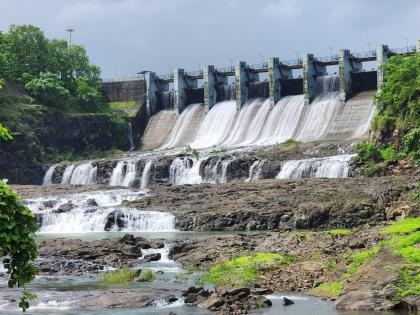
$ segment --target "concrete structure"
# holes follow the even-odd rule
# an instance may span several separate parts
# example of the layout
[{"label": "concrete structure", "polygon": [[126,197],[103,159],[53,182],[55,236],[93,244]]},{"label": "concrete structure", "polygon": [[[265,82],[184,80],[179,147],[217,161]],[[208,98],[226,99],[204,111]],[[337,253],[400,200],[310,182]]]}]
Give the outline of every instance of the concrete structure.
[{"label": "concrete structure", "polygon": [[269,91],[270,105],[273,106],[276,104],[281,97],[281,81],[283,80],[292,79],[292,70],[288,68],[280,63],[279,58],[274,57],[270,57],[268,61],[268,65],[269,87]]},{"label": "concrete structure", "polygon": [[339,85],[340,101],[345,102],[352,93],[352,81],[351,72],[357,72],[362,71],[362,63],[359,61],[353,58],[349,50],[341,49],[339,55]]},{"label": "concrete structure", "polygon": [[316,78],[326,74],[326,66],[321,64],[317,62],[312,54],[305,54],[302,59],[303,75],[303,89],[304,95],[305,105],[307,105],[312,101],[316,94]]},{"label": "concrete structure", "polygon": [[388,46],[384,45],[378,45],[376,49],[376,53],[377,71],[377,79],[378,91],[380,88],[380,86],[383,81],[384,75],[383,68],[382,70],[382,65],[386,63],[389,57],[389,50]]},{"label": "concrete structure", "polygon": [[222,76],[217,73],[213,65],[204,65],[203,69],[204,93],[204,108],[206,113],[215,105],[217,96],[216,87],[218,85],[227,85],[228,81],[226,76]]},{"label": "concrete structure", "polygon": [[134,80],[123,81],[107,82],[102,83],[102,89],[105,96],[108,101],[113,102],[119,102],[136,101],[142,103],[144,99],[145,88],[144,80],[140,79]]},{"label": "concrete structure", "polygon": [[251,72],[251,69],[247,68],[246,63],[240,60],[235,66],[235,72],[236,94],[236,99],[237,109],[239,110],[242,106],[248,99],[248,87],[250,83],[258,81],[259,77],[258,73]]},{"label": "concrete structure", "polygon": [[417,40],[416,45],[416,51],[419,52],[420,52],[420,40]]},{"label": "concrete structure", "polygon": [[[149,118],[156,113],[157,109],[157,103],[156,92],[160,91],[161,89],[160,85],[157,79],[157,77],[155,73],[150,71],[148,71],[141,74],[144,81],[145,86],[144,103],[146,107],[147,114]],[[165,86],[167,90],[167,88],[169,87]]]},{"label": "concrete structure", "polygon": [[174,70],[174,99],[175,97],[174,106],[176,110],[180,115],[185,108],[187,104],[187,99],[185,90],[192,88],[197,88],[197,80],[191,78],[185,74],[184,69],[178,69],[178,68]]}]

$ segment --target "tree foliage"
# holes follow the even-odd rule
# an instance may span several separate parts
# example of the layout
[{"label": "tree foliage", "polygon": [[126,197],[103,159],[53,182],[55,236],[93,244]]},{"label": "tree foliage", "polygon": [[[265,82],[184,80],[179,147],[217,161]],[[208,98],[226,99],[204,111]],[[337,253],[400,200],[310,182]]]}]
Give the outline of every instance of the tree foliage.
[{"label": "tree foliage", "polygon": [[102,99],[100,89],[100,68],[91,64],[84,47],[77,45],[68,46],[67,41],[59,39],[48,40],[40,29],[31,25],[12,25],[7,33],[0,33],[0,79],[20,83],[25,86],[34,98],[45,105],[61,109],[90,112],[99,110],[105,104]]},{"label": "tree foliage", "polygon": [[35,234],[37,227],[35,217],[22,203],[15,193],[10,189],[4,181],[0,181],[0,257],[5,257],[3,260],[7,272],[10,276],[8,283],[8,287],[24,287],[24,292],[19,305],[25,311],[29,306],[28,301],[36,297],[25,289],[27,284],[34,279],[36,271],[33,262],[37,255],[37,250],[35,242]]},{"label": "tree foliage", "polygon": [[391,57],[387,63],[382,66],[385,73],[384,81],[381,86],[379,93],[375,97],[376,104],[378,111],[373,124],[374,129],[378,129],[383,127],[387,127],[394,123],[398,128],[409,129],[418,126],[420,122],[420,51],[411,56],[406,56],[396,55]]}]

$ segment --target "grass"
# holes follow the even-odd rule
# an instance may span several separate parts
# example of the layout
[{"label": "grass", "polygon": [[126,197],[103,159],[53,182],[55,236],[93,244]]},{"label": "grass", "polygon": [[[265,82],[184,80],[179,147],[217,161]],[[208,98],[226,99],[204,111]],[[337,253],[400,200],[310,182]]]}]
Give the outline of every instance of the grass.
[{"label": "grass", "polygon": [[130,116],[134,116],[137,112],[138,107],[142,105],[137,101],[126,101],[124,102],[109,102],[108,105],[111,111],[116,112],[123,112],[128,115]]},{"label": "grass", "polygon": [[[404,266],[399,274],[398,283],[396,287],[397,291],[397,298],[403,298],[410,295],[415,296],[420,296],[420,272],[418,272],[418,266],[415,268]],[[417,272],[413,277],[413,273]]]},{"label": "grass", "polygon": [[351,263],[347,271],[344,275],[345,280],[346,279],[350,277],[350,276],[357,272],[360,267],[361,266],[371,258],[375,256],[379,251],[381,249],[381,245],[377,245],[372,248],[367,250],[361,251],[352,255],[347,259],[345,260],[349,260],[352,262]]},{"label": "grass", "polygon": [[141,271],[139,278],[139,280],[143,281],[150,282],[154,281],[156,278],[156,276],[151,269],[145,269]]},{"label": "grass", "polygon": [[329,270],[330,271],[335,271],[336,269],[336,260],[334,259],[331,259],[327,260],[324,264],[325,269]]},{"label": "grass", "polygon": [[275,253],[259,253],[249,256],[245,256],[232,259],[226,262],[215,265],[209,271],[203,278],[203,282],[217,284],[219,285],[228,284],[235,286],[240,286],[248,284],[257,278],[261,270],[269,268],[276,268],[289,265],[294,261],[291,257]]},{"label": "grass", "polygon": [[317,287],[313,289],[310,290],[310,293],[325,297],[338,297],[340,294],[343,288],[343,284],[344,283],[336,281],[338,282],[326,283],[322,283]]},{"label": "grass", "polygon": [[123,284],[132,282],[139,274],[139,271],[134,269],[122,268],[124,269],[119,269],[114,271],[103,273],[105,274],[100,275],[100,281],[101,281],[108,284]]},{"label": "grass", "polygon": [[338,229],[331,229],[323,231],[325,233],[332,236],[346,236],[351,234],[351,230],[342,228]]},{"label": "grass", "polygon": [[284,142],[283,141],[283,145],[287,147],[288,148],[295,148],[299,146],[300,142],[292,139],[289,139]]},{"label": "grass", "polygon": [[403,220],[397,221],[391,225],[385,228],[382,232],[384,234],[406,234],[411,233],[416,231],[420,231],[420,217],[415,217],[417,218],[407,218]]}]

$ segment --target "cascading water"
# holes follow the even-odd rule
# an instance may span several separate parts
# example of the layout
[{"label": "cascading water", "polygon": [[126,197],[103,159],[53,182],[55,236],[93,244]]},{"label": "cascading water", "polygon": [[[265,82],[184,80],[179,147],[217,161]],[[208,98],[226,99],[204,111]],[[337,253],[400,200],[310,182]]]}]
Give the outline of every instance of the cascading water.
[{"label": "cascading water", "polygon": [[56,167],[56,165],[51,165],[45,174],[43,180],[43,185],[51,185],[53,182],[52,178]]},{"label": "cascading water", "polygon": [[304,99],[303,95],[298,95],[296,96],[286,96],[279,100],[269,114],[265,123],[262,127],[260,135],[254,143],[261,145],[273,145],[278,143],[282,143],[289,139],[292,139],[297,130],[302,114],[304,107]]},{"label": "cascading water", "polygon": [[203,109],[201,104],[194,104],[188,106],[182,113],[178,118],[172,130],[164,144],[159,149],[179,148],[186,145],[187,141],[184,141],[188,138],[193,138],[197,129],[190,125],[195,123],[195,118],[199,118],[197,119],[200,120],[200,113]]},{"label": "cascading water", "polygon": [[219,102],[234,100],[236,99],[236,86],[233,82],[233,84],[220,85],[216,86],[216,92],[217,98],[216,96],[216,101]]},{"label": "cascading water", "polygon": [[133,135],[132,124],[131,122],[128,122],[128,138],[130,147],[129,151],[130,151],[134,150],[135,146],[134,137]]},{"label": "cascading water", "polygon": [[[125,200],[129,201],[138,199],[145,194],[142,192],[135,192],[128,190],[119,189],[117,190],[101,191],[71,195],[67,196],[43,198],[34,199],[25,201],[30,210],[41,218],[41,222],[40,233],[71,233],[100,232],[106,230],[114,230],[132,232],[165,231],[175,231],[175,218],[171,213],[152,211],[143,211],[133,208],[121,207],[121,202]],[[64,205],[68,205],[71,209],[67,211],[62,210]]]},{"label": "cascading water", "polygon": [[202,182],[214,184],[220,184],[228,182],[228,172],[229,166],[235,159],[235,157],[228,158],[223,158],[211,159],[209,163],[204,167],[203,174]]},{"label": "cascading water", "polygon": [[256,160],[251,166],[249,172],[249,176],[246,180],[246,182],[249,182],[254,181],[259,179],[262,171],[262,168],[265,162],[265,160]]},{"label": "cascading water", "polygon": [[71,176],[73,172],[75,166],[73,165],[75,164],[67,165],[63,173],[62,177],[61,184],[70,184]]},{"label": "cascading water", "polygon": [[202,160],[198,160],[185,157],[184,159],[179,157],[172,161],[170,168],[170,182],[174,185],[194,184],[198,184],[202,183],[202,178],[200,174],[200,168]]},{"label": "cascading water", "polygon": [[320,95],[308,106],[306,114],[303,121],[302,127],[296,140],[306,142],[322,139],[323,136],[327,134],[330,125],[340,108],[339,93],[337,92],[330,93],[324,93]]},{"label": "cascading water", "polygon": [[169,110],[174,108],[174,92],[172,89],[171,91],[157,92],[156,96],[157,98],[157,106],[161,109]]},{"label": "cascading water", "polygon": [[134,182],[136,178],[137,172],[137,162],[135,161],[130,160],[128,161],[119,161],[116,166],[113,170],[110,180],[110,186],[120,186],[131,187]]},{"label": "cascading water", "polygon": [[225,102],[216,103],[213,108],[209,111],[205,117],[191,146],[194,148],[206,148],[214,146],[220,144],[229,134],[232,124],[235,119],[237,111],[235,101],[229,101]]},{"label": "cascading water", "polygon": [[141,189],[147,189],[149,184],[150,175],[150,171],[152,167],[153,163],[153,161],[152,160],[148,160],[145,165],[143,171],[141,181]]},{"label": "cascading water", "polygon": [[279,173],[276,178],[279,179],[293,179],[316,178],[344,178],[348,177],[350,166],[350,161],[356,155],[338,155],[322,158],[316,158],[301,160],[293,160],[284,162]]},{"label": "cascading water", "polygon": [[339,76],[337,75],[326,75],[322,76],[318,76],[316,79],[316,93],[318,94],[331,92],[335,92],[339,91]]},{"label": "cascading water", "polygon": [[97,177],[97,167],[95,167],[90,163],[83,163],[85,164],[78,165],[73,171],[71,175],[70,184],[75,185],[85,185],[92,184],[96,183]]}]

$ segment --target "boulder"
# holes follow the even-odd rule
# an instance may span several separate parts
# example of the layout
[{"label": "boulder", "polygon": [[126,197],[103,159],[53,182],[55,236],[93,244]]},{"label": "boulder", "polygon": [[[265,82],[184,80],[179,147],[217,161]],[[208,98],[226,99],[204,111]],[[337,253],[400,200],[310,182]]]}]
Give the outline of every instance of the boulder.
[{"label": "boulder", "polygon": [[283,305],[287,306],[290,305],[294,304],[294,301],[286,297],[283,297]]},{"label": "boulder", "polygon": [[153,253],[151,254],[145,255],[143,258],[144,261],[159,261],[161,258],[161,253]]}]

